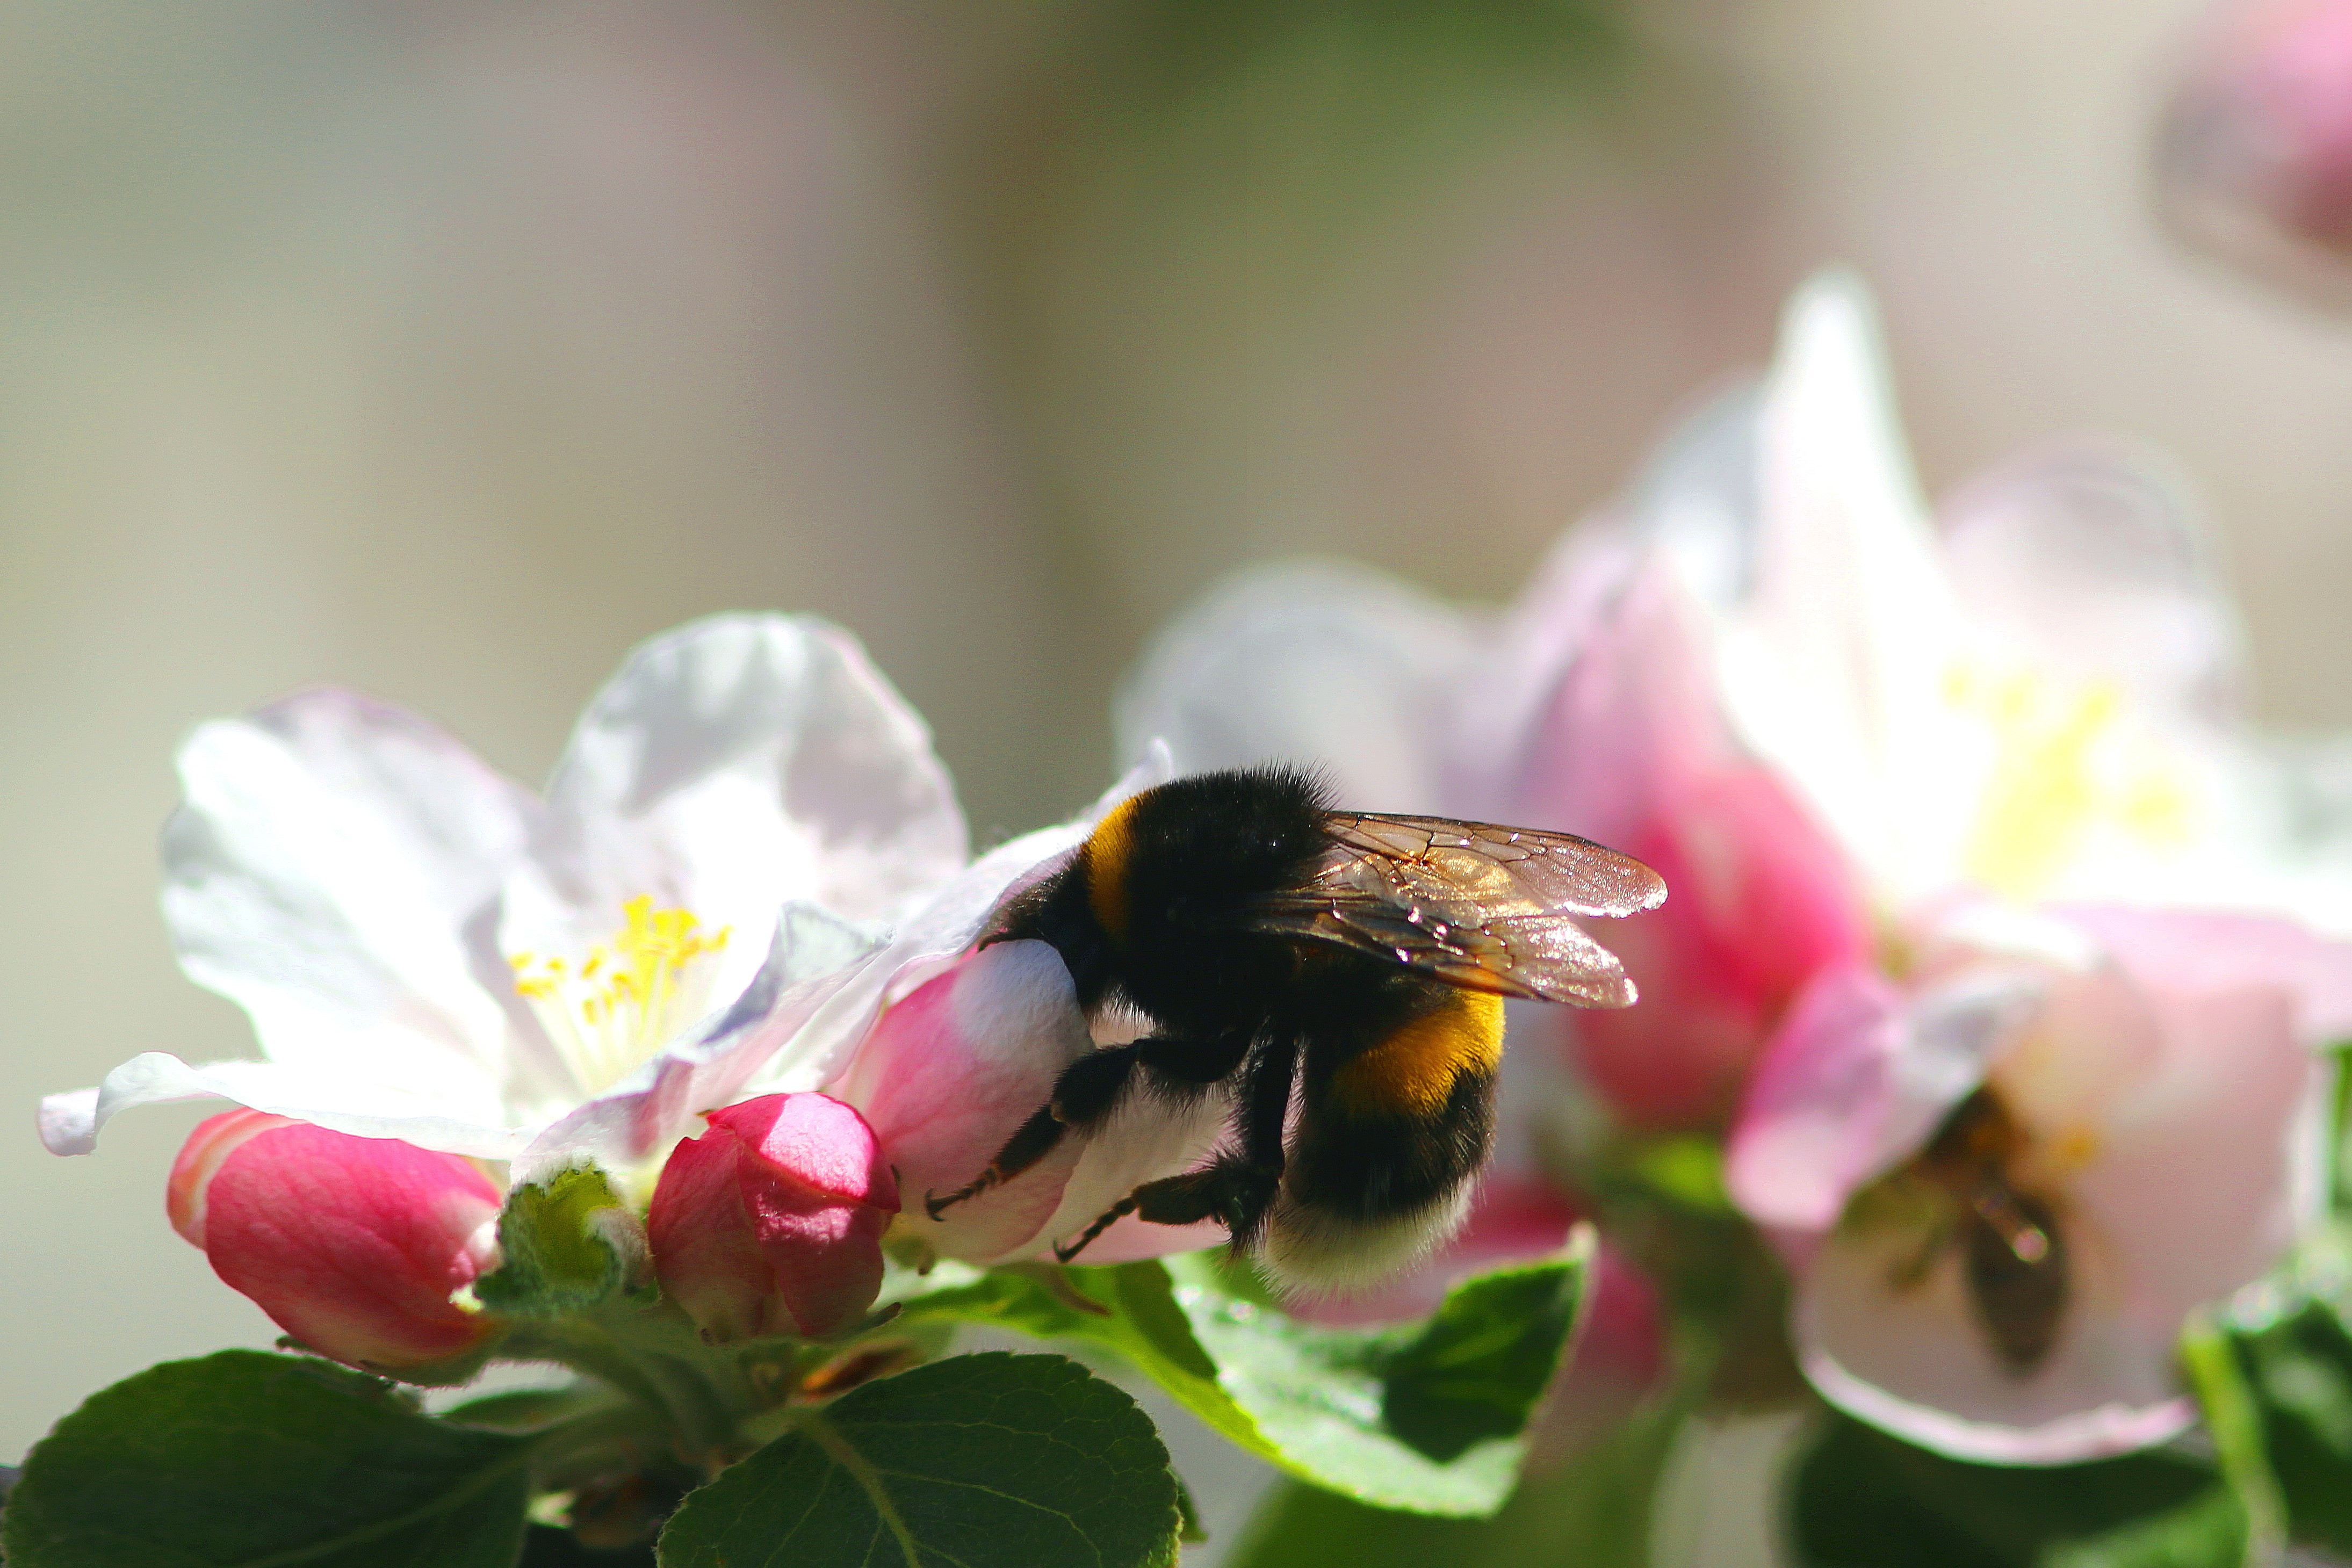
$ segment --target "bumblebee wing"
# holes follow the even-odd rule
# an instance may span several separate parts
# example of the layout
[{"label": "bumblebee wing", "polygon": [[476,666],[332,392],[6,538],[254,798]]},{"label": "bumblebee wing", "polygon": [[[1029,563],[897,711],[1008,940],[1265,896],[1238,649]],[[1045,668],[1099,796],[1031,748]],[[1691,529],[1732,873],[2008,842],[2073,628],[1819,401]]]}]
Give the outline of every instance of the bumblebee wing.
[{"label": "bumblebee wing", "polygon": [[1655,907],[1667,896],[1664,881],[1643,862],[1576,835],[1438,818],[1359,813],[1332,813],[1326,825],[1341,850],[1383,869],[1399,886],[1435,901],[1465,901],[1498,914],[1519,912],[1620,916]]},{"label": "bumblebee wing", "polygon": [[1617,958],[1578,927],[1571,915],[1625,915],[1656,905],[1664,896],[1664,882],[1638,861],[1575,836],[1435,818],[1336,813],[1326,819],[1334,847],[1322,871],[1307,887],[1265,900],[1253,915],[1254,928],[1374,952],[1455,985],[1511,996],[1598,1007],[1629,1006],[1635,994]]}]

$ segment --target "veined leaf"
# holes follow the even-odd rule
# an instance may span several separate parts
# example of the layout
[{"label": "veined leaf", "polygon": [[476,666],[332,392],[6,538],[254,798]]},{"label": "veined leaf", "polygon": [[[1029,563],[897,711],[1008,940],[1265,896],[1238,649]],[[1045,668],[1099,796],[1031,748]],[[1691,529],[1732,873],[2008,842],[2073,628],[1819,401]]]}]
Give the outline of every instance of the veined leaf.
[{"label": "veined leaf", "polygon": [[1063,1357],[989,1353],[951,1357],[860,1387],[822,1408],[803,1407],[793,1428],[690,1495],[666,1528],[658,1546],[662,1568],[1173,1568],[1181,1525],[1177,1483],[1151,1422],[1126,1394]]},{"label": "veined leaf", "polygon": [[240,1350],[157,1366],[95,1395],[34,1448],[0,1518],[0,1552],[12,1568],[511,1568],[523,1538],[527,1447],[521,1439],[425,1417],[380,1380],[315,1359]]}]

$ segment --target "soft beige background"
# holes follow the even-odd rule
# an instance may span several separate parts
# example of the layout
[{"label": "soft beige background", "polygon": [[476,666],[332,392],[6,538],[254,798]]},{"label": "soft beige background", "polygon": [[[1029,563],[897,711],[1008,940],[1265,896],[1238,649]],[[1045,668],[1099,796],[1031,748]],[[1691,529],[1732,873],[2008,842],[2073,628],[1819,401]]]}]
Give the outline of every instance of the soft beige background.
[{"label": "soft beige background", "polygon": [[1361,199],[1303,202],[1348,172],[1284,150],[1365,143],[1318,120],[1348,82],[1310,54],[1220,81],[1142,124],[1053,14],[1023,7],[524,0],[499,5],[0,0],[0,855],[13,918],[0,953],[8,1198],[0,1225],[13,1325],[0,1361],[0,1460],[96,1386],[158,1358],[267,1340],[268,1325],[164,1226],[161,1180],[195,1109],[126,1117],[95,1159],[55,1161],[30,1136],[31,1103],[144,1048],[208,1058],[244,1048],[240,1019],[177,978],[154,915],[153,832],[173,799],[169,755],[189,726],[311,680],[354,682],[437,716],[522,778],[543,776],[575,707],[637,637],[719,607],[814,608],[853,625],[935,726],[984,838],[1059,815],[1105,779],[1109,684],[1153,623],[1223,570],[1300,549],[1362,555],[1455,594],[1506,596],[1554,530],[1619,485],[1675,406],[1768,350],[1778,298],[1813,265],[1843,258],[1880,287],[1912,428],[1937,487],[2025,442],[2084,428],[2130,433],[2172,454],[2210,504],[2249,609],[2266,716],[2302,727],[2352,720],[2345,591],[2352,581],[2352,336],[2175,252],[2147,221],[2143,141],[2189,0],[2003,0],[1945,8],[1896,0],[1648,0],[1630,61],[1600,94],[1536,83]]}]

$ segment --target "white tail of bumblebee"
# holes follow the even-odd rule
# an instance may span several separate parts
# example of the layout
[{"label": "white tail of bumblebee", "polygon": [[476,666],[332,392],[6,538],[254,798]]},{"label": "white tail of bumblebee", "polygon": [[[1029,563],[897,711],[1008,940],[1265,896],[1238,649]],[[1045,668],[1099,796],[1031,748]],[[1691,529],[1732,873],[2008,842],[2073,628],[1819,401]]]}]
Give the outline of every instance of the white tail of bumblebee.
[{"label": "white tail of bumblebee", "polygon": [[1256,1258],[1261,1270],[1285,1293],[1312,1297],[1345,1295],[1369,1290],[1408,1270],[1452,1239],[1468,1215],[1473,1183],[1465,1181],[1454,1191],[1421,1207],[1370,1219],[1337,1214],[1319,1207],[1297,1203],[1286,1190],[1272,1209]]}]

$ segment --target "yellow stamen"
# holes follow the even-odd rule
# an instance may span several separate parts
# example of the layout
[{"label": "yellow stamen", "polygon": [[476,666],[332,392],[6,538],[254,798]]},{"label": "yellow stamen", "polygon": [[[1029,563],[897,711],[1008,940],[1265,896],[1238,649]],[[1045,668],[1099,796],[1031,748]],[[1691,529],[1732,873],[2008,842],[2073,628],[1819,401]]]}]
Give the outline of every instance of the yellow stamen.
[{"label": "yellow stamen", "polygon": [[609,943],[595,945],[575,967],[564,958],[520,952],[511,956],[516,992],[530,1003],[587,1092],[597,1092],[618,1081],[665,1047],[703,1011],[711,967],[698,961],[725,950],[730,929],[705,933],[694,914],[678,907],[656,908],[651,896],[639,895],[623,905],[624,925]]},{"label": "yellow stamen", "polygon": [[2112,682],[2064,683],[2036,670],[2000,674],[1960,665],[1947,674],[1943,693],[1953,706],[1980,716],[1990,728],[1996,751],[1964,863],[1976,882],[2016,898],[2035,896],[2079,852],[2092,830],[2104,821],[2155,844],[2178,843],[2189,835],[2190,794],[2174,773],[2131,743],[2123,691]]}]

